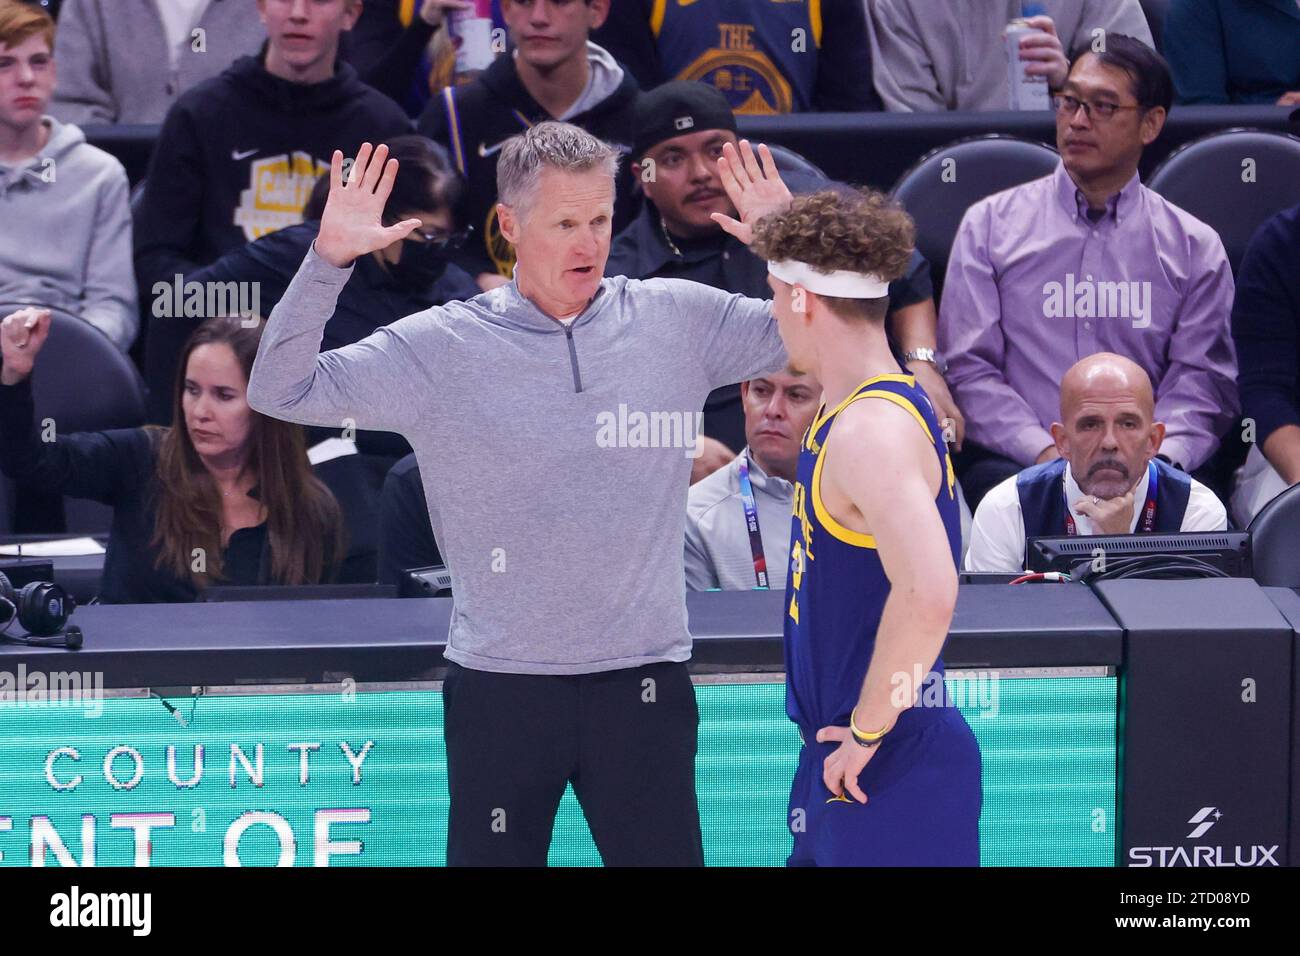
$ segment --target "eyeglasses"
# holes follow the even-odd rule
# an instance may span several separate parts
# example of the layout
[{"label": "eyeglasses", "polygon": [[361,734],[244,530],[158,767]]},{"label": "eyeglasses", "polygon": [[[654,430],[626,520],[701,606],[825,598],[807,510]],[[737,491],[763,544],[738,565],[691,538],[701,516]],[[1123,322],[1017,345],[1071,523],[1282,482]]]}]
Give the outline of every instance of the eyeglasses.
[{"label": "eyeglasses", "polygon": [[1093,101],[1081,100],[1075,97],[1061,94],[1053,96],[1051,100],[1054,110],[1058,113],[1073,117],[1082,105],[1086,117],[1091,121],[1096,110],[1096,119],[1105,120],[1112,118],[1118,110],[1140,110],[1144,108],[1139,105],[1122,105],[1107,101]]},{"label": "eyeglasses", "polygon": [[[427,231],[417,228],[405,237],[403,240],[421,245],[426,245],[445,250],[454,250],[462,248],[472,231],[472,227],[468,227],[462,230],[454,232],[448,232],[436,229]],[[394,225],[401,220],[395,219],[387,220],[383,223],[387,226]]]}]

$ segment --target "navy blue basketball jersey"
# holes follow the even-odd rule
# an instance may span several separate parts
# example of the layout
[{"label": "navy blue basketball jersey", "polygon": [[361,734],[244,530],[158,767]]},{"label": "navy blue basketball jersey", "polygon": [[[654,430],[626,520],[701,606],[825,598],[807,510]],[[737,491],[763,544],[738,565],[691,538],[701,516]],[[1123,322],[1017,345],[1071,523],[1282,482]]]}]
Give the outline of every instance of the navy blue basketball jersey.
[{"label": "navy blue basketball jersey", "polygon": [[690,0],[654,0],[650,22],[664,74],[678,80],[704,81],[724,93],[736,114],[768,114],[810,110],[817,77],[817,64],[823,26],[820,0],[712,0],[706,4]]},{"label": "navy blue basketball jersey", "polygon": [[[935,502],[947,531],[954,567],[960,554],[960,519],[955,476],[943,436],[930,402],[911,374],[885,374],[868,379],[834,409],[821,409],[803,438],[795,483],[790,558],[784,627],[788,717],[802,727],[815,731],[829,725],[847,726],[852,709],[856,706],[873,652],[876,633],[890,588],[872,536],[847,529],[834,520],[821,500],[819,484],[828,436],[838,415],[854,401],[889,401],[907,410],[933,445],[943,478]],[[942,676],[941,656],[930,670]],[[941,681],[941,676],[926,680],[925,693],[933,680]]]}]

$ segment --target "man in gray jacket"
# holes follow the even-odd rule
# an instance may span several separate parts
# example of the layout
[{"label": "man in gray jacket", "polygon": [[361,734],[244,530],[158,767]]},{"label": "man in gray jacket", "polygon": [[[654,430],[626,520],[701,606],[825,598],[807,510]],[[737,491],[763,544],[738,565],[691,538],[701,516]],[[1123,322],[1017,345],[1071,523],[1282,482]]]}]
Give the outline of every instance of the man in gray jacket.
[{"label": "man in gray jacket", "polygon": [[0,0],[0,224],[0,304],[54,308],[79,317],[100,330],[122,351],[128,350],[137,334],[139,320],[131,253],[132,240],[126,172],[114,157],[86,143],[82,130],[44,115],[57,79],[52,48],[55,25],[42,9],[6,0]]},{"label": "man in gray jacket", "polygon": [[690,590],[784,589],[786,585],[795,481],[803,436],[815,418],[823,390],[814,375],[790,368],[740,384],[746,446],[730,463],[691,486],[688,496],[685,549],[686,586]]},{"label": "man in gray jacket", "polygon": [[[506,142],[497,168],[498,219],[518,254],[512,282],[479,296],[400,319],[355,344],[318,355],[322,331],[356,258],[409,234],[413,220],[385,226],[379,218],[395,172],[385,147],[362,147],[344,187],[342,154],[333,155],[330,196],[315,245],[269,320],[248,387],[248,403],[259,412],[296,422],[397,431],[408,439],[417,457],[433,526],[451,574],[454,599],[444,700],[450,798],[448,864],[545,864],[556,808],[570,781],[607,865],[701,864],[702,847],[693,777],[698,715],[686,664],[691,652],[683,590],[684,503],[702,406],[711,388],[780,369],[786,361],[770,304],[684,280],[601,278],[609,246],[618,156],[612,147],[571,124],[547,121]],[[727,220],[744,241],[757,217],[784,207],[790,196],[765,148],[762,168],[746,142],[743,161],[730,144],[721,163],[741,221]]]},{"label": "man in gray jacket", "polygon": [[228,68],[237,57],[255,54],[267,35],[252,0],[65,0],[60,13],[56,53],[61,65],[61,79],[51,112],[63,122],[80,124],[160,124],[180,94]]}]

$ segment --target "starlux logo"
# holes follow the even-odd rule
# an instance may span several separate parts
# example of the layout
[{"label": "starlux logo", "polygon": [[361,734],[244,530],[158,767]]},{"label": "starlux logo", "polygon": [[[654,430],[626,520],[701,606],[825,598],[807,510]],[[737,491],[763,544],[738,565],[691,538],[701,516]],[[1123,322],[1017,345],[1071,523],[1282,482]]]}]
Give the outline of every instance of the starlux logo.
[{"label": "starlux logo", "polygon": [[[1190,848],[1191,852],[1185,847],[1132,847],[1129,851],[1129,867],[1171,867],[1175,866],[1202,867],[1246,867],[1280,865],[1274,857],[1279,848],[1278,844],[1268,847],[1256,843],[1249,846],[1236,845],[1231,847],[1199,845]],[[1187,822],[1194,826],[1185,839],[1200,839],[1224,816],[1218,808],[1210,806],[1201,808]]]},{"label": "starlux logo", "polygon": [[[1221,817],[1222,813],[1214,807],[1205,807],[1196,813],[1188,822],[1197,826],[1187,835],[1186,839],[1196,839],[1204,835]],[[1214,819],[1204,822],[1212,815]]]}]

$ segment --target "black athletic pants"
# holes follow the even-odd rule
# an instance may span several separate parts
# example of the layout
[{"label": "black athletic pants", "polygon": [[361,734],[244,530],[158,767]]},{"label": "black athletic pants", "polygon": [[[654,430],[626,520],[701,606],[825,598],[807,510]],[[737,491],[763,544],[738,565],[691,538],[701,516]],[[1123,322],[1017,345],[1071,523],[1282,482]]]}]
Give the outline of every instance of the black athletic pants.
[{"label": "black athletic pants", "polygon": [[703,866],[702,842],[695,786],[698,710],[686,664],[668,662],[621,670],[579,675],[519,675],[470,670],[450,662],[444,685],[444,723],[450,796],[447,865],[546,865],[556,812],[567,783],[571,781],[603,861],[609,866]]}]

